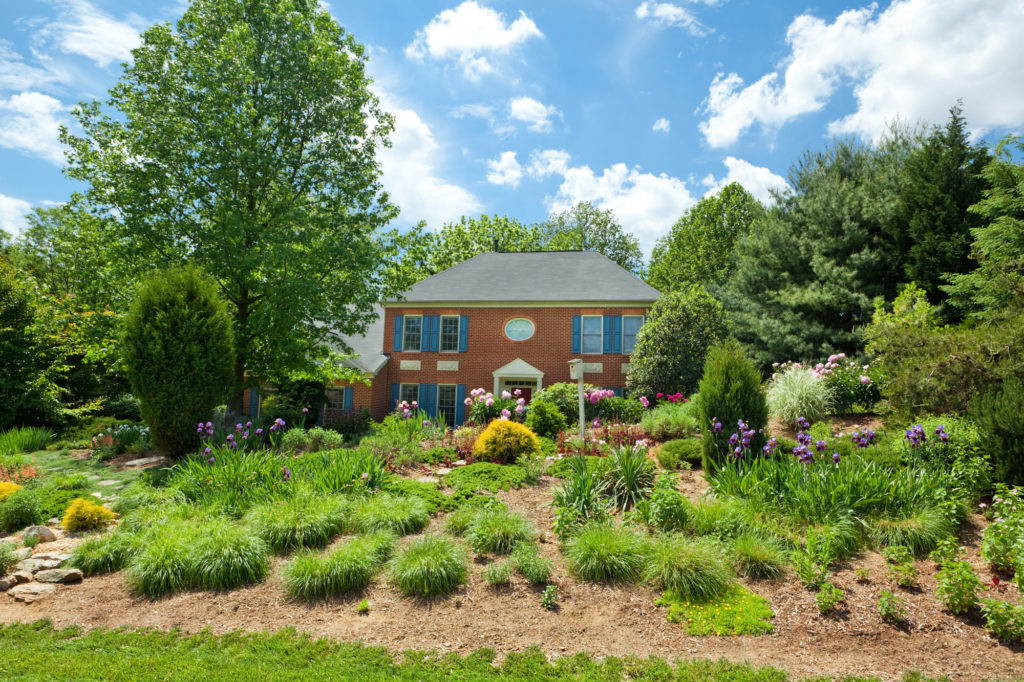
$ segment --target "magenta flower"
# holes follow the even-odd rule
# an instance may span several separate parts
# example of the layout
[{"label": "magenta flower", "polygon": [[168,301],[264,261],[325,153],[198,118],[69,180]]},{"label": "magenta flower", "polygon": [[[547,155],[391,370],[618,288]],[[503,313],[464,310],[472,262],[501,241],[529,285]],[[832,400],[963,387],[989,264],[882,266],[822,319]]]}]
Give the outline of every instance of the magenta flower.
[{"label": "magenta flower", "polygon": [[501,418],[502,420],[506,420],[510,418],[511,416],[511,412],[507,409],[502,409],[501,414]]},{"label": "magenta flower", "polygon": [[467,406],[471,405],[472,401],[472,399],[467,397],[464,401],[464,404]]},{"label": "magenta flower", "polygon": [[867,376],[865,375],[861,375],[860,378],[860,383],[863,385],[868,385],[871,383],[871,379]]},{"label": "magenta flower", "polygon": [[639,401],[645,409],[649,407],[649,400],[645,397],[647,396],[640,396]]}]

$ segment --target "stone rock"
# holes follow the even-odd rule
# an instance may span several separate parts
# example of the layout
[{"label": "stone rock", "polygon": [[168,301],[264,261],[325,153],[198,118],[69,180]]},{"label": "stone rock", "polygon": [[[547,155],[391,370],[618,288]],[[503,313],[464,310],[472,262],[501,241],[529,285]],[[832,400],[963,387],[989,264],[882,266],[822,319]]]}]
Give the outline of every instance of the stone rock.
[{"label": "stone rock", "polygon": [[24,583],[31,582],[33,577],[31,572],[25,571],[16,571],[11,574],[17,581],[19,584]]},{"label": "stone rock", "polygon": [[27,528],[23,535],[23,540],[33,536],[39,537],[40,542],[52,542],[58,540],[56,533],[51,529],[45,526],[35,525]]},{"label": "stone rock", "polygon": [[443,476],[451,473],[453,469],[449,468],[443,467],[436,470],[436,474],[439,476]]},{"label": "stone rock", "polygon": [[31,603],[54,594],[57,590],[56,586],[51,584],[30,583],[15,586],[6,592],[17,601],[27,603]]},{"label": "stone rock", "polygon": [[151,457],[146,457],[132,460],[124,463],[123,467],[143,467],[163,463],[165,459],[158,456],[153,456]]},{"label": "stone rock", "polygon": [[30,558],[32,555],[32,548],[27,547],[23,547],[14,551],[13,556],[19,561]]},{"label": "stone rock", "polygon": [[70,558],[72,554],[66,553],[40,553],[42,554],[37,554],[31,557],[33,560],[54,561],[60,562],[61,565]]},{"label": "stone rock", "polygon": [[422,476],[415,479],[419,482],[430,483],[439,483],[439,481],[436,477],[430,476]]},{"label": "stone rock", "polygon": [[94,492],[90,494],[100,499],[103,499],[103,497],[102,493],[98,492]]},{"label": "stone rock", "polygon": [[47,560],[27,559],[22,561],[21,561],[16,565],[16,569],[20,571],[26,571],[33,574],[37,573],[38,571],[58,568],[61,562],[52,560]]},{"label": "stone rock", "polygon": [[55,517],[48,519],[48,525],[58,525],[61,523],[61,519],[56,517]]},{"label": "stone rock", "polygon": [[13,575],[7,575],[0,577],[0,592],[6,591],[20,583]]},{"label": "stone rock", "polygon": [[35,574],[34,578],[37,582],[46,583],[67,583],[78,582],[83,579],[83,572],[75,568],[69,569],[57,569],[43,570]]},{"label": "stone rock", "polygon": [[105,480],[101,481],[97,481],[96,485],[103,486],[112,486],[116,485],[120,482],[116,480]]},{"label": "stone rock", "polygon": [[465,466],[467,462],[463,459],[461,459],[454,462],[454,466],[458,467],[461,466]]}]

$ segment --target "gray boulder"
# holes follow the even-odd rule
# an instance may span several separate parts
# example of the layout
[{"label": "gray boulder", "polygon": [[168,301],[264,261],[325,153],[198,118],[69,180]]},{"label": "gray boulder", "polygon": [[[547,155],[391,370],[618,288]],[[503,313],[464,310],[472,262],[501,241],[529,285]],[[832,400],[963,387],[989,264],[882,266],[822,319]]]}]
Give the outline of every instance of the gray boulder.
[{"label": "gray boulder", "polygon": [[47,597],[55,593],[57,589],[55,585],[50,584],[30,583],[26,583],[11,588],[6,592],[17,601],[26,603],[30,603]]},{"label": "gray boulder", "polygon": [[38,537],[40,542],[52,542],[58,540],[56,533],[51,529],[45,526],[35,525],[27,528],[23,535],[23,540],[32,537]]},{"label": "gray boulder", "polygon": [[73,568],[71,569],[57,569],[43,570],[36,573],[34,577],[37,582],[44,583],[65,583],[80,582],[83,578],[83,571]]}]

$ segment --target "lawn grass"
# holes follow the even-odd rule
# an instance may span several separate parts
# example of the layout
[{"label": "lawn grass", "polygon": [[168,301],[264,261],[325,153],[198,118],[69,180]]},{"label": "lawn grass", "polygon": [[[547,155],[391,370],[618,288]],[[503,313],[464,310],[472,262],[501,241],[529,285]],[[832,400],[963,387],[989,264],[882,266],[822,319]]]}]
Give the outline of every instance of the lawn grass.
[{"label": "lawn grass", "polygon": [[[662,658],[609,657],[597,662],[583,653],[548,661],[538,649],[510,653],[498,667],[494,665],[495,652],[483,648],[466,656],[406,651],[397,656],[380,647],[310,638],[289,628],[275,633],[213,635],[207,631],[191,635],[175,632],[119,629],[83,631],[75,627],[56,631],[47,620],[33,623],[0,626],[0,660],[4,661],[4,678],[23,680],[204,680],[208,681],[250,679],[297,680],[322,679],[370,680],[561,680],[616,681],[625,679],[751,682],[782,682],[792,678],[779,669],[719,660],[668,661]],[[849,681],[874,678],[842,678]]]},{"label": "lawn grass", "polygon": [[[42,450],[29,454],[30,461],[43,473],[43,483],[46,478],[61,474],[69,475],[83,474],[88,478],[83,488],[89,493],[99,492],[106,497],[117,496],[117,488],[136,480],[144,469],[127,469],[119,471],[106,463],[93,459],[75,459],[56,450]],[[117,481],[116,485],[96,485],[101,481]]]}]

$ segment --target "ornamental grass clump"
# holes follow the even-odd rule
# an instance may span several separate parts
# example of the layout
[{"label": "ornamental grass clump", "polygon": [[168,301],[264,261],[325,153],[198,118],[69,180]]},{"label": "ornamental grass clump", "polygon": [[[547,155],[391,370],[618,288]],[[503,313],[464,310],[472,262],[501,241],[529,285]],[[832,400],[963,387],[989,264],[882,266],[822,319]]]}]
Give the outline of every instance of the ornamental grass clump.
[{"label": "ornamental grass clump", "polygon": [[633,446],[622,446],[615,449],[608,459],[608,465],[605,476],[608,483],[606,493],[618,509],[629,510],[640,501],[650,496],[655,478],[655,467],[646,456],[647,450],[646,445],[635,445]]},{"label": "ornamental grass clump", "polygon": [[352,538],[336,549],[325,553],[319,553],[309,550],[301,552],[291,559],[284,567],[282,573],[286,590],[291,597],[310,601],[340,596],[352,591],[362,589],[368,586],[389,556],[397,537],[389,531],[379,531],[372,534]]},{"label": "ornamental grass clump", "polygon": [[791,422],[802,416],[812,422],[818,421],[831,413],[834,401],[831,388],[825,378],[799,366],[790,366],[774,375],[768,384],[766,394],[769,412],[771,416],[784,422]]},{"label": "ornamental grass clump", "polygon": [[134,555],[141,549],[143,538],[139,535],[127,532],[116,532],[84,539],[74,547],[67,565],[81,570],[86,577],[119,571],[126,567]]},{"label": "ornamental grass clump", "polygon": [[97,530],[104,527],[114,519],[114,513],[105,507],[90,500],[82,498],[76,498],[68,507],[63,517],[62,522],[63,527],[72,532]]},{"label": "ornamental grass clump", "polygon": [[15,554],[15,547],[14,543],[8,542],[0,542],[0,576],[6,575],[19,561]]},{"label": "ornamental grass clump", "polygon": [[773,580],[781,577],[785,571],[786,559],[785,554],[772,542],[750,534],[736,537],[732,544],[734,563],[737,573],[744,577]]},{"label": "ornamental grass clump", "polygon": [[197,527],[197,537],[190,546],[190,571],[187,582],[189,587],[221,591],[258,583],[264,579],[269,569],[268,547],[262,539],[236,524],[223,519],[211,519]]},{"label": "ornamental grass clump", "polygon": [[473,447],[473,453],[481,461],[503,464],[513,464],[518,457],[538,453],[540,449],[540,444],[535,434],[528,428],[516,422],[505,419],[498,419],[491,422],[487,427],[478,437]]},{"label": "ornamental grass clump", "polygon": [[592,522],[583,526],[568,542],[564,550],[564,555],[570,571],[579,578],[585,581],[613,583],[618,582],[635,582],[640,579],[643,573],[649,550],[647,541],[631,529],[606,522]]},{"label": "ornamental grass clump", "polygon": [[271,501],[252,507],[245,517],[256,534],[263,539],[275,553],[282,554],[301,548],[316,548],[325,546],[345,528],[352,504],[349,500],[335,497],[300,493],[291,497]]},{"label": "ornamental grass clump", "polygon": [[390,530],[401,536],[421,531],[428,523],[430,517],[426,503],[419,496],[399,497],[388,494],[377,494],[356,507],[352,520],[355,527],[360,533],[369,533],[379,530]]},{"label": "ornamental grass clump", "polygon": [[671,592],[678,598],[688,601],[706,601],[724,592],[733,582],[733,573],[719,544],[706,538],[693,539],[680,535],[672,534],[657,538],[652,542],[645,574],[646,579],[654,583],[659,589]]},{"label": "ornamental grass clump", "polygon": [[884,547],[897,545],[908,547],[915,556],[922,556],[932,551],[940,541],[950,536],[956,529],[956,521],[945,509],[933,506],[913,510],[909,515],[895,518],[881,518],[870,521],[868,530],[869,538],[876,547]]},{"label": "ornamental grass clump", "polygon": [[517,571],[529,582],[533,585],[540,585],[546,583],[549,579],[553,570],[553,562],[539,553],[536,546],[532,543],[520,543],[512,553],[511,561]]},{"label": "ornamental grass clump", "polygon": [[413,540],[390,561],[389,568],[393,582],[407,596],[427,597],[449,593],[465,581],[467,573],[467,554],[454,540],[441,536],[427,535]]},{"label": "ornamental grass clump", "polygon": [[467,530],[466,535],[472,549],[478,554],[492,553],[497,554],[509,554],[518,544],[531,542],[533,538],[532,524],[524,515],[510,512],[505,508],[484,509],[474,516]]}]

